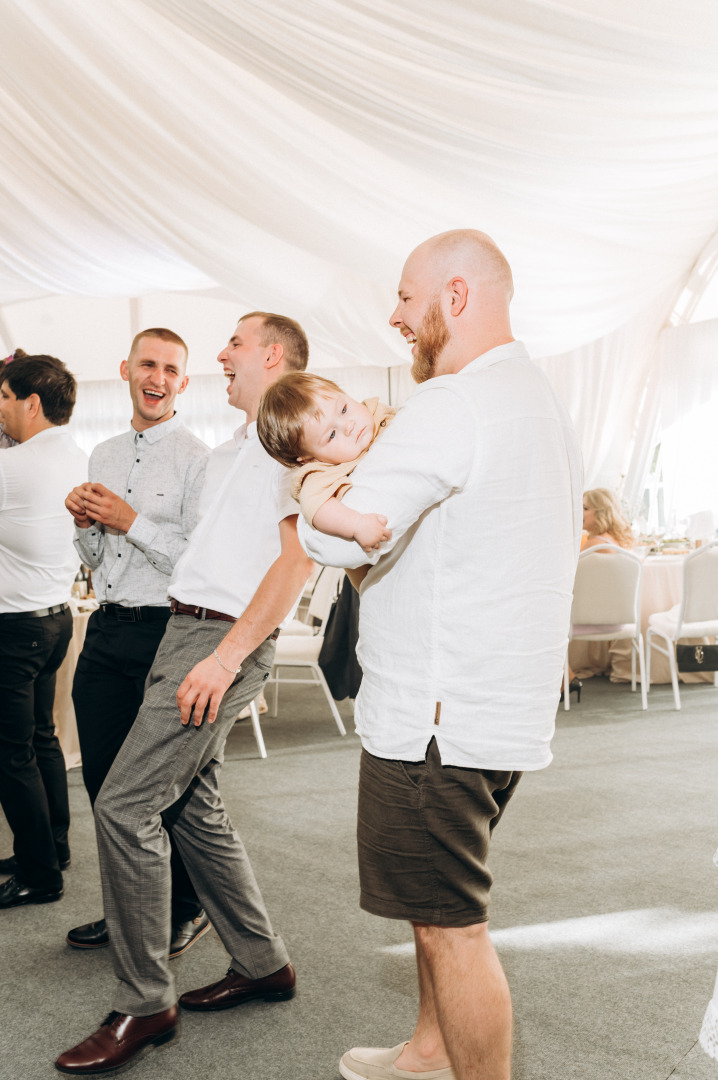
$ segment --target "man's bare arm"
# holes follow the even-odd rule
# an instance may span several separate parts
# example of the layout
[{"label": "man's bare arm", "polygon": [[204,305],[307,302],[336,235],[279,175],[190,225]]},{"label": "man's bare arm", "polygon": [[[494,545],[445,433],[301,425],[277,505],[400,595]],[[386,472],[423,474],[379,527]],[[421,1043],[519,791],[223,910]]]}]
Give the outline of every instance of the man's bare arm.
[{"label": "man's bare arm", "polygon": [[[233,625],[216,650],[227,669],[237,669],[252,652],[271,634],[287,615],[311,572],[312,562],[304,553],[297,538],[297,516],[291,516],[282,520],[279,525],[281,553],[268,570],[244,613]],[[211,723],[215,721],[222,698],[235,677],[218,663],[213,654],[194,667],[188,674],[179,688],[177,698],[182,724],[187,724],[194,708],[193,724],[198,727],[205,717]]]}]

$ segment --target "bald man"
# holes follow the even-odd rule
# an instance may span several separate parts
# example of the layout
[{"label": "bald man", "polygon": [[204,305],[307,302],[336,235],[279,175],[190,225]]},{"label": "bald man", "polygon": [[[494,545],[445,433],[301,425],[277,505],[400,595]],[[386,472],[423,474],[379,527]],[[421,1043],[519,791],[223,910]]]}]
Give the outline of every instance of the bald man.
[{"label": "bald man", "polygon": [[[512,1020],[509,987],[486,930],[491,876],[487,863],[490,836],[524,772],[549,765],[581,528],[581,468],[577,441],[565,411],[510,329],[509,306],[514,290],[509,264],[491,239],[480,231],[456,230],[430,239],[411,253],[402,273],[397,307],[389,320],[411,346],[414,379],[421,384],[355,472],[345,503],[358,511],[385,514],[393,538],[375,555],[361,590],[359,657],[364,675],[356,707],[356,723],[362,742],[358,823],[361,906],[372,914],[411,921],[416,945],[420,1000],[418,1022],[412,1038],[390,1049],[356,1048],[344,1054],[339,1067],[345,1080],[452,1080],[509,1080]],[[358,545],[300,526],[300,540],[318,562],[350,568],[367,563],[367,556]],[[525,538],[539,530],[548,541],[530,550]]]}]

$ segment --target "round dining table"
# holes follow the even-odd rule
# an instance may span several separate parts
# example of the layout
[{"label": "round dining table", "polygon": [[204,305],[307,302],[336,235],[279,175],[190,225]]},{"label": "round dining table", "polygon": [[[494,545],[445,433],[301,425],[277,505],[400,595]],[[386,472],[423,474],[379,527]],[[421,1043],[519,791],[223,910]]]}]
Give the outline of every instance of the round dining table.
[{"label": "round dining table", "polygon": [[[640,599],[642,632],[645,644],[649,616],[655,613],[668,611],[681,601],[682,593],[684,555],[655,555],[646,557],[643,562]],[[598,675],[608,675],[612,682],[631,682],[631,645],[629,639],[605,642],[572,641],[569,646],[569,665],[577,677],[582,678]],[[655,650],[651,652],[651,684],[671,683],[668,659]],[[713,682],[713,673],[679,673],[681,683]]]}]

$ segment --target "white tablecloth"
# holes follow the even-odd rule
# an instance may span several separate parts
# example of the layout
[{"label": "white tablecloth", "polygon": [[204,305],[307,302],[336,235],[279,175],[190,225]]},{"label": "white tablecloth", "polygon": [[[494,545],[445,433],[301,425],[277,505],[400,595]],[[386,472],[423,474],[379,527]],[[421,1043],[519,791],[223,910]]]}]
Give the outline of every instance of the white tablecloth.
[{"label": "white tablecloth", "polygon": [[[645,643],[649,615],[668,610],[681,601],[682,590],[683,556],[648,556],[644,561],[641,588],[641,624]],[[569,647],[569,664],[578,677],[587,677],[594,674],[608,674],[612,682],[631,682],[631,647],[629,641],[601,642],[587,642],[573,641]],[[668,660],[653,649],[651,660],[651,683],[670,683],[670,672]],[[679,674],[681,682],[713,682],[713,673]]]}]

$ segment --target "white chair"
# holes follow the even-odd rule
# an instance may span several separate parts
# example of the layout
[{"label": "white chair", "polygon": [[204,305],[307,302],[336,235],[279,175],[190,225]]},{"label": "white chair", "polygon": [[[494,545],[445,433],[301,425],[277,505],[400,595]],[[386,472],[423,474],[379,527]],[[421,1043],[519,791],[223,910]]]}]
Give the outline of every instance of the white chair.
[{"label": "white chair", "polygon": [[[268,681],[274,688],[273,716],[277,716],[279,683],[320,686],[325,696],[340,734],[346,736],[346,730],[318,662],[327,621],[332,605],[338,594],[344,575],[344,570],[326,566],[320,573],[313,590],[306,614],[306,622],[295,620],[285,629],[281,630],[277,643],[273,672]],[[311,679],[280,676],[279,671],[283,667],[294,667],[307,668],[312,675]]]},{"label": "white chair", "polygon": [[267,758],[267,753],[260,724],[257,704],[255,699],[249,704],[250,717],[256,742],[258,747],[261,758]]},{"label": "white chair", "polygon": [[[574,587],[569,640],[596,641],[631,640],[631,690],[636,691],[636,657],[639,665],[642,707],[647,710],[646,683],[644,668],[644,652],[640,618],[640,589],[642,562],[635,554],[614,544],[601,544],[586,550],[579,557]],[[570,707],[568,649],[564,667],[564,708],[568,711]]]},{"label": "white chair", "polygon": [[685,557],[683,571],[683,592],[681,602],[668,611],[656,613],[650,616],[647,634],[647,668],[648,686],[650,690],[650,671],[651,649],[655,649],[668,658],[676,710],[681,709],[676,658],[676,643],[683,638],[699,638],[718,635],[718,541],[713,541]]}]

